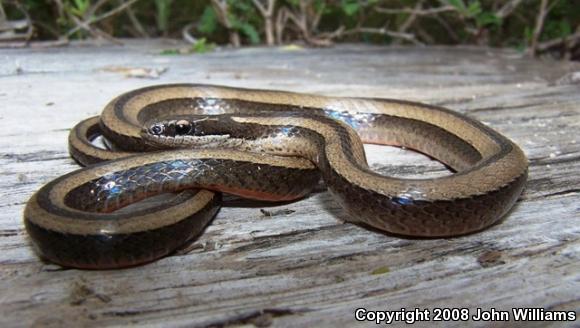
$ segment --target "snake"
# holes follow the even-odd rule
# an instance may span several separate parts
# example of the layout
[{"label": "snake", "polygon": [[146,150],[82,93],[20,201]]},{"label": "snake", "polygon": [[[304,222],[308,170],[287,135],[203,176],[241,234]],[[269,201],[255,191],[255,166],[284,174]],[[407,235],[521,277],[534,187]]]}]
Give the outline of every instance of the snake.
[{"label": "snake", "polygon": [[[197,238],[219,210],[223,192],[247,198],[268,201],[291,201],[306,197],[322,178],[333,197],[347,214],[346,221],[389,235],[411,238],[446,238],[478,232],[497,223],[510,211],[522,192],[527,178],[527,157],[514,142],[481,122],[446,108],[414,102],[390,99],[335,97],[283,91],[251,89],[202,84],[166,84],[140,88],[121,94],[107,104],[100,116],[85,119],[72,129],[69,136],[69,150],[73,158],[85,167],[59,177],[40,188],[27,202],[24,213],[24,223],[34,248],[40,257],[62,266],[86,269],[108,269],[128,267],[148,263],[171,254]],[[404,178],[382,175],[368,167],[364,147],[365,143],[404,147],[424,154],[446,165],[453,173],[434,178]],[[95,146],[94,141],[100,135],[110,143],[104,148]]]}]

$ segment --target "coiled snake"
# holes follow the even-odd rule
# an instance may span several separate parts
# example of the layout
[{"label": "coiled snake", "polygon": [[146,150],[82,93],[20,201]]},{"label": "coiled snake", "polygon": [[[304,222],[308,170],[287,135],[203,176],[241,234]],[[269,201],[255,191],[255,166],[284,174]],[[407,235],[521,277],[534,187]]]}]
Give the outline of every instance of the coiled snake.
[{"label": "coiled snake", "polygon": [[[502,135],[477,121],[443,108],[398,100],[329,97],[276,91],[184,84],[147,87],[122,94],[107,105],[101,116],[83,121],[72,130],[69,139],[70,152],[77,161],[85,165],[94,164],[60,177],[41,188],[28,202],[24,214],[25,225],[35,247],[41,256],[64,266],[99,269],[131,266],[151,261],[170,253],[199,234],[219,209],[221,191],[249,198],[275,201],[297,199],[305,196],[321,176],[336,199],[349,214],[349,221],[368,225],[387,232],[409,236],[438,237],[461,235],[483,229],[498,221],[513,205],[523,189],[527,176],[527,159],[519,147]],[[379,175],[368,168],[362,142],[404,146],[432,156],[452,168],[456,174],[432,179],[403,179]],[[181,191],[168,201],[148,208],[125,211],[118,209],[149,196]],[[100,132],[115,145],[115,151],[94,147],[90,141]]]}]

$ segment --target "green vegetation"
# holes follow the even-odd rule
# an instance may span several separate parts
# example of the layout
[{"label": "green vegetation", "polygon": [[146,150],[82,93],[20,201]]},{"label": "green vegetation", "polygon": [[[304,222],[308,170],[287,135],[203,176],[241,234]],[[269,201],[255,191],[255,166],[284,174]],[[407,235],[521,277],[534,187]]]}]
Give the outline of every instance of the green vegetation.
[{"label": "green vegetation", "polygon": [[213,49],[213,44],[250,45],[264,44],[271,45],[299,42],[314,46],[325,46],[335,42],[365,42],[383,44],[470,44],[517,48],[535,55],[547,55],[580,60],[580,3],[576,0],[277,0],[13,0],[0,0],[0,41],[23,39],[32,40],[104,38],[109,39],[133,37],[162,37],[183,38],[195,44],[190,52],[205,52]]}]

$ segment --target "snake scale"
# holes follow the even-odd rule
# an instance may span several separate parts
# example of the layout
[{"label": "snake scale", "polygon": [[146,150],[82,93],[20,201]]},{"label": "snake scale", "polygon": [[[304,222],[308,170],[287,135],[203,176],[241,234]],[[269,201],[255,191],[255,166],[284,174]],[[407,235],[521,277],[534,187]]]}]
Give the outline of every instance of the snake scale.
[{"label": "snake scale", "polygon": [[[125,93],[110,102],[100,116],[87,119],[71,130],[68,143],[71,155],[85,167],[49,182],[32,196],[25,208],[24,221],[34,246],[40,256],[63,266],[92,269],[118,268],[147,263],[171,253],[200,234],[219,209],[222,192],[259,200],[278,201],[294,200],[306,196],[321,177],[334,197],[349,215],[348,221],[370,226],[396,235],[426,237],[444,237],[461,235],[481,230],[495,223],[507,213],[521,193],[527,178],[527,159],[519,147],[501,134],[475,120],[444,108],[400,100],[332,97],[277,91],[188,84],[150,86]],[[431,156],[451,168],[455,174],[431,179],[404,179],[380,175],[368,168],[362,143],[403,146]],[[143,207],[131,205],[145,198],[170,192],[174,195],[164,201]],[[111,149],[97,148],[91,141],[101,134],[112,143]]]}]

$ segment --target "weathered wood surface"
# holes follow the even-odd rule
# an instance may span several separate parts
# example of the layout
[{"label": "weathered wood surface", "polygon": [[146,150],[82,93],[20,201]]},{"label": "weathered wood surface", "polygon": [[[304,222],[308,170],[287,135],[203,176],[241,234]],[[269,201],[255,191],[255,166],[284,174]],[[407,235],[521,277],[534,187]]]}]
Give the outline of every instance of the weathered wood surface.
[{"label": "weathered wood surface", "polygon": [[[281,49],[240,49],[203,55],[159,56],[162,45],[136,42],[123,47],[72,46],[53,50],[0,50],[0,326],[91,326],[132,324],[186,326],[353,326],[355,309],[386,310],[445,307],[494,308],[507,311],[513,307],[541,307],[552,310],[578,310],[580,306],[580,132],[580,86],[571,74],[580,70],[579,63],[546,62],[524,59],[513,51],[472,48],[434,48],[424,49],[353,46],[297,51]],[[68,270],[40,261],[31,250],[22,223],[22,210],[29,196],[43,184],[78,167],[67,155],[67,132],[77,121],[97,113],[115,95],[141,86],[176,82],[192,82],[310,92],[332,95],[400,98],[447,106],[481,120],[513,139],[524,149],[531,162],[528,186],[518,205],[502,223],[480,233],[454,239],[402,239],[340,222],[345,215],[324,188],[303,201],[266,208],[269,212],[285,208],[296,212],[267,218],[260,210],[265,205],[230,199],[203,236],[187,252],[133,269],[100,272]],[[445,171],[442,166],[424,157],[394,148],[369,147],[373,167],[380,172],[402,176],[435,175]],[[130,78],[104,69],[114,67],[168,68],[157,80]],[[574,323],[520,323],[519,326],[574,325]],[[440,325],[462,327],[465,323],[457,322]],[[514,326],[515,322],[503,322],[498,326]]]}]

